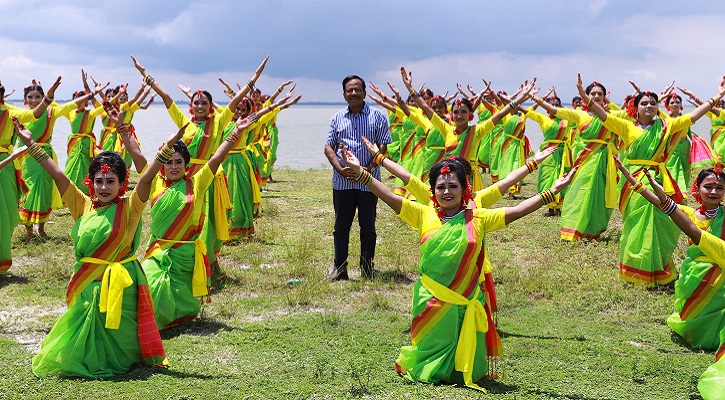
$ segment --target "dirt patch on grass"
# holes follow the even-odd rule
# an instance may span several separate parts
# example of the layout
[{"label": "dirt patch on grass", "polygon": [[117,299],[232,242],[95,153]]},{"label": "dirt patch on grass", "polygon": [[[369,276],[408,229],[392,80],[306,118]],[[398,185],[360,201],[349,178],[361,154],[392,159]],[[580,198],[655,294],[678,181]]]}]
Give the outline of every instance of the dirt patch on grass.
[{"label": "dirt patch on grass", "polygon": [[0,310],[0,332],[17,341],[19,344],[27,346],[29,350],[37,353],[40,347],[40,342],[47,333],[46,324],[45,320],[47,316],[56,319],[67,309],[64,307],[50,308],[35,306],[23,306],[11,309]]}]

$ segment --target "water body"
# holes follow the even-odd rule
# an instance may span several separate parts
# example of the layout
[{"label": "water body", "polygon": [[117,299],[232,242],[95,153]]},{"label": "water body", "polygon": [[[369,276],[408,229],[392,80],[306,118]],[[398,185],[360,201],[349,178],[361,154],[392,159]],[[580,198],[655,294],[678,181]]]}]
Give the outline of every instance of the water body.
[{"label": "water body", "polygon": [[[306,169],[330,169],[329,163],[323,153],[323,149],[328,132],[330,119],[336,112],[345,107],[344,103],[327,105],[295,105],[283,111],[278,115],[277,122],[279,133],[278,159],[275,166],[279,168]],[[148,160],[154,157],[158,148],[176,129],[163,104],[154,104],[147,110],[139,110],[134,115],[133,122],[141,142],[141,148]],[[52,143],[58,157],[59,164],[64,167],[66,159],[67,137],[70,132],[70,123],[62,117],[56,123]],[[527,120],[526,133],[534,150],[538,148],[543,139],[540,128],[535,122]],[[709,141],[710,119],[703,116],[693,128],[693,132]],[[98,138],[102,123],[97,118],[94,132]]]}]

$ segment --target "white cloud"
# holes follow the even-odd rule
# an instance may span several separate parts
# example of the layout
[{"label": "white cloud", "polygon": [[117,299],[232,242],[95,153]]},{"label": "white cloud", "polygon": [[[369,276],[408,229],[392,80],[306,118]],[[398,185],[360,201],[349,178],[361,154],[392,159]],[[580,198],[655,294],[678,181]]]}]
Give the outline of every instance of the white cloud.
[{"label": "white cloud", "polygon": [[[280,81],[297,78],[305,101],[340,101],[339,80],[351,71],[383,86],[388,79],[400,87],[399,65],[411,67],[416,83],[426,83],[436,91],[453,90],[456,82],[482,87],[481,76],[493,80],[496,88],[511,90],[523,80],[537,74],[542,85],[556,84],[562,97],[573,95],[576,72],[605,83],[618,99],[630,90],[626,80],[635,79],[643,88],[659,88],[674,78],[698,92],[711,92],[725,69],[725,55],[717,46],[722,13],[717,1],[696,2],[684,8],[681,1],[667,0],[654,4],[617,0],[537,2],[520,2],[521,7],[512,7],[509,2],[483,2],[464,0],[453,7],[431,0],[424,0],[413,10],[402,5],[372,0],[352,18],[355,6],[340,3],[328,8],[323,2],[300,3],[282,0],[270,1],[151,2],[140,0],[59,1],[50,3],[37,0],[0,0],[0,13],[6,15],[0,40],[0,79],[9,86],[21,87],[34,77],[46,81],[59,74],[65,77],[60,91],[69,94],[79,86],[78,71],[83,66],[105,81],[139,83],[127,54],[139,55],[158,79],[171,88],[178,82],[217,90],[217,76],[245,81],[258,61],[266,54],[273,54],[260,84],[273,90]],[[436,25],[440,21],[454,20],[465,15],[467,23],[458,25]],[[522,6],[529,12],[520,16]]]}]

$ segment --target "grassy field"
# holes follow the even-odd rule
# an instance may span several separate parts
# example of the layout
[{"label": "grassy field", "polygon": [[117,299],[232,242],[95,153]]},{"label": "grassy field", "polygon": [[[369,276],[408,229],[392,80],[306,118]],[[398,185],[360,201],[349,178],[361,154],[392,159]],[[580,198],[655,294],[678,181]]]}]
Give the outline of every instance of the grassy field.
[{"label": "grassy field", "polygon": [[[543,209],[487,237],[499,299],[499,329],[507,359],[508,379],[480,381],[487,394],[455,386],[410,383],[397,375],[393,366],[400,346],[409,344],[410,290],[417,275],[417,240],[416,233],[403,224],[385,204],[379,203],[376,267],[384,273],[374,281],[361,280],[359,270],[353,267],[351,281],[331,283],[322,280],[331,266],[333,217],[329,170],[278,170],[263,194],[263,216],[257,220],[256,237],[223,247],[220,259],[222,274],[214,279],[214,295],[196,322],[161,333],[171,365],[168,369],[136,367],[126,375],[107,380],[37,379],[30,370],[31,358],[65,306],[65,289],[71,273],[73,249],[68,233],[73,221],[65,210],[55,212],[47,229],[52,239],[40,244],[23,245],[24,228],[18,226],[13,237],[14,259],[11,277],[0,278],[0,398],[129,399],[143,398],[156,399],[236,398],[255,399],[330,399],[334,398],[415,399],[697,399],[697,378],[714,360],[714,354],[692,350],[666,326],[665,319],[673,310],[673,293],[668,290],[651,290],[627,285],[616,278],[621,218],[616,210],[601,242],[560,242],[558,218],[545,218]],[[357,259],[359,238],[353,225],[350,259]],[[534,180],[528,178],[523,192],[526,197],[535,194]],[[674,257],[678,266],[687,242],[682,238]],[[517,201],[501,200],[499,206],[513,205]],[[301,284],[287,285],[295,277]]]}]

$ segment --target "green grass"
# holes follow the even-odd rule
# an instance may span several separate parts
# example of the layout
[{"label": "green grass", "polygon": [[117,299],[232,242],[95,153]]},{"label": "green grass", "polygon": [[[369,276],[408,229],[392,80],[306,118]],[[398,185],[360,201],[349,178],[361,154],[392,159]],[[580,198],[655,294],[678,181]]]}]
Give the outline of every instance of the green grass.
[{"label": "green grass", "polygon": [[[196,322],[161,333],[171,365],[168,369],[137,367],[126,375],[104,380],[88,380],[55,378],[37,379],[30,370],[31,360],[41,341],[65,307],[64,298],[74,252],[68,234],[72,222],[67,211],[56,211],[47,229],[52,239],[42,244],[23,245],[24,228],[18,227],[13,234],[14,260],[11,278],[0,278],[0,399],[33,398],[195,399],[200,398],[294,399],[360,398],[381,399],[697,399],[697,377],[714,361],[714,354],[691,350],[666,326],[665,319],[673,310],[673,293],[627,285],[616,278],[621,220],[617,211],[601,242],[560,242],[558,219],[543,217],[543,209],[487,237],[499,302],[499,328],[507,361],[508,379],[480,381],[489,394],[449,385],[429,385],[409,382],[395,374],[394,365],[400,346],[409,344],[410,291],[417,274],[417,234],[401,222],[386,205],[379,203],[376,267],[384,273],[374,281],[360,280],[360,271],[353,265],[350,282],[327,283],[323,279],[331,265],[333,217],[329,170],[300,171],[283,169],[275,172],[276,183],[268,185],[263,195],[263,216],[257,220],[255,237],[223,248],[220,259],[223,274],[215,278],[213,298]],[[349,259],[357,259],[359,238],[354,224]],[[534,180],[525,180],[524,196],[534,195]],[[674,257],[678,265],[687,242],[682,238]],[[517,201],[501,200],[499,206],[514,205]],[[301,280],[297,286],[286,284],[292,278]]]}]

